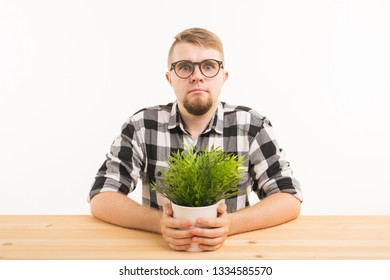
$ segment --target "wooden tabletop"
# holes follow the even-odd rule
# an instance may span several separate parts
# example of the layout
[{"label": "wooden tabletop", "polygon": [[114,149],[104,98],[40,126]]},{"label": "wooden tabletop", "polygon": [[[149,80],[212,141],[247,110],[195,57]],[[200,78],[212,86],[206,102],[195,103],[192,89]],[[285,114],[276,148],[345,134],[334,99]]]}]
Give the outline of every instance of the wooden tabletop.
[{"label": "wooden tabletop", "polygon": [[71,215],[67,216],[57,215],[45,215],[41,216],[25,215],[2,215],[0,219],[0,259],[54,259],[59,260],[68,259],[80,260],[87,259],[91,260],[106,259],[136,259],[140,260],[161,259],[171,260],[176,259],[221,259],[266,259],[270,260],[279,259],[298,259],[302,260],[311,259],[360,259],[364,260],[375,259],[390,259],[390,216],[302,216],[288,223],[271,228],[230,236],[219,250],[211,252],[177,252],[170,249],[159,234],[123,228],[108,224],[86,215]]}]

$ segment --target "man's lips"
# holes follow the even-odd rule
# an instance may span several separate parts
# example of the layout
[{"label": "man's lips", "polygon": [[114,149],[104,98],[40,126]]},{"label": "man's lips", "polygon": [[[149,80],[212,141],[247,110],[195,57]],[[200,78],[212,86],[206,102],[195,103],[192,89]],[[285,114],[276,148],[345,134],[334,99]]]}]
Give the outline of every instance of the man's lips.
[{"label": "man's lips", "polygon": [[187,92],[190,93],[203,93],[207,92],[207,90],[202,88],[195,88],[191,89]]}]

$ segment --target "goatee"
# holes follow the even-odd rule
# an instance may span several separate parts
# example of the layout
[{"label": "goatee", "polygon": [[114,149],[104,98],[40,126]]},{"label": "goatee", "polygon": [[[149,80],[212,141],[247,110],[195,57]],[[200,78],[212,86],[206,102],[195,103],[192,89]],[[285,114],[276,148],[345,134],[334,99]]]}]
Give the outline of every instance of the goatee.
[{"label": "goatee", "polygon": [[210,99],[208,99],[205,101],[200,100],[199,98],[195,98],[195,100],[191,101],[187,98],[185,100],[184,98],[183,105],[184,107],[187,111],[189,113],[196,116],[200,116],[203,115],[209,111],[212,106],[212,100]]}]

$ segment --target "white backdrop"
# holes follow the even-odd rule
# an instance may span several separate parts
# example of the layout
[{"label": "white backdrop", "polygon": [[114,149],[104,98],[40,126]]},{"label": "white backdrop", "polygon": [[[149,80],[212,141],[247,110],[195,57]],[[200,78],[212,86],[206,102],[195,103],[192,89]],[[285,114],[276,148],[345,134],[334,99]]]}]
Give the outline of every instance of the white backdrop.
[{"label": "white backdrop", "polygon": [[[175,34],[186,28],[196,26],[208,28],[218,34],[224,42],[227,68],[231,74],[224,88],[221,99],[230,103],[250,106],[269,118],[274,126],[281,145],[285,150],[304,191],[303,215],[349,214],[390,214],[389,144],[390,140],[390,85],[390,1],[354,1],[340,0],[328,1],[296,0],[263,1],[253,0],[231,1],[222,0],[174,1],[81,1],[24,1],[0,0],[0,133],[1,149],[0,214],[89,214],[87,195],[97,169],[101,166],[110,145],[126,118],[142,107],[174,101],[174,95],[165,78],[167,52]],[[139,191],[131,195],[139,200]]]}]

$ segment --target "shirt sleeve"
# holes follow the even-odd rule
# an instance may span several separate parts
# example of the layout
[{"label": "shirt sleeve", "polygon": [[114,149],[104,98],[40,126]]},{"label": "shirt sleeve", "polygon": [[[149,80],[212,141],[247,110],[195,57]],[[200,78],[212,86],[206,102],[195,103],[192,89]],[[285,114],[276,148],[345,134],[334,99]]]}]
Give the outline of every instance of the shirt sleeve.
[{"label": "shirt sleeve", "polygon": [[142,142],[140,141],[134,124],[130,118],[122,127],[120,135],[114,140],[103,164],[98,171],[96,175],[89,194],[89,202],[97,193],[110,191],[122,193],[126,195],[135,189],[135,187],[143,169],[144,163],[144,158],[142,148]]},{"label": "shirt sleeve", "polygon": [[264,118],[259,130],[250,145],[249,159],[250,161],[250,170],[253,180],[254,178],[253,188],[260,200],[272,194],[280,192],[289,193],[293,195],[302,202],[302,194],[300,184],[296,178],[294,178],[292,169],[289,162],[286,159],[285,152],[280,148],[275,136],[273,128],[269,120]]}]

